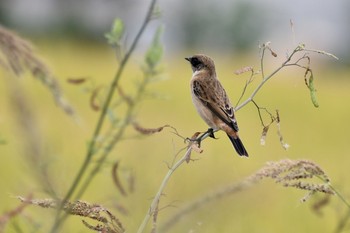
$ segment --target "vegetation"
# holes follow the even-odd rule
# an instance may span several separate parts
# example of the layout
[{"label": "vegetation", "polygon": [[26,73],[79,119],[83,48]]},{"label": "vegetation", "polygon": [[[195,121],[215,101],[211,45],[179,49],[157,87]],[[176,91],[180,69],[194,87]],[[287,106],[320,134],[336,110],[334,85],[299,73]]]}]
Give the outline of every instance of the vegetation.
[{"label": "vegetation", "polygon": [[[234,230],[244,232],[267,230],[290,232],[329,231],[341,232],[346,227],[350,214],[350,206],[344,193],[349,191],[342,184],[346,169],[346,132],[344,123],[349,116],[348,110],[337,99],[349,97],[345,80],[331,80],[325,69],[312,66],[318,55],[337,58],[326,51],[311,49],[302,44],[295,46],[287,56],[274,50],[270,42],[260,45],[260,58],[255,66],[246,66],[247,61],[243,58],[240,64],[234,64],[237,76],[233,72],[231,59],[217,59],[219,76],[224,83],[231,98],[237,100],[237,117],[251,157],[246,160],[235,156],[230,144],[222,140],[205,140],[201,146],[187,140],[187,136],[197,137],[206,127],[198,118],[193,109],[188,88],[191,71],[179,54],[164,69],[161,25],[155,30],[153,39],[142,59],[132,57],[138,42],[150,22],[159,18],[160,12],[153,0],[135,39],[127,44],[123,22],[117,19],[105,36],[112,49],[65,42],[54,47],[43,44],[42,48],[58,70],[56,75],[37,55],[29,42],[2,27],[0,32],[1,64],[4,68],[1,103],[6,109],[1,116],[6,124],[1,131],[2,169],[0,185],[4,187],[16,185],[16,194],[1,193],[0,198],[4,204],[0,218],[0,231],[19,232],[59,232],[89,230],[101,232],[215,232],[230,232]],[[288,191],[280,190],[270,183],[257,184],[267,177],[284,186],[295,188]],[[83,224],[66,220],[73,214],[83,218]],[[40,80],[45,88],[30,80],[25,76],[32,76]],[[336,75],[346,77],[346,71],[337,71]],[[52,105],[49,95],[53,96],[58,108]],[[333,199],[342,204],[330,202],[330,195],[337,195]],[[311,206],[316,216],[304,207]],[[165,73],[173,78],[164,81]],[[142,63],[138,68],[134,60]],[[275,126],[276,135],[270,133]],[[37,209],[33,205],[49,209]],[[86,95],[78,94],[81,89]],[[115,56],[118,64],[115,70]],[[62,89],[66,90],[64,99]]]}]

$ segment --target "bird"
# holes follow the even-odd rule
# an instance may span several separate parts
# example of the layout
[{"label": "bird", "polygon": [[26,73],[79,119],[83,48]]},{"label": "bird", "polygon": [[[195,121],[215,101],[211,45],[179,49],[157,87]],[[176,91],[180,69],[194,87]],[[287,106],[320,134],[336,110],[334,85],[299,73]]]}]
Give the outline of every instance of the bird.
[{"label": "bird", "polygon": [[[194,105],[199,115],[206,123],[210,127],[206,133],[211,137],[215,138],[214,131],[222,130],[226,133],[234,147],[238,155],[248,157],[248,153],[241,140],[238,133],[239,129],[235,115],[235,111],[225,91],[216,74],[214,61],[208,56],[203,54],[198,54],[184,58],[190,63],[193,72],[190,84],[192,99]],[[198,137],[200,144],[201,137]]]}]

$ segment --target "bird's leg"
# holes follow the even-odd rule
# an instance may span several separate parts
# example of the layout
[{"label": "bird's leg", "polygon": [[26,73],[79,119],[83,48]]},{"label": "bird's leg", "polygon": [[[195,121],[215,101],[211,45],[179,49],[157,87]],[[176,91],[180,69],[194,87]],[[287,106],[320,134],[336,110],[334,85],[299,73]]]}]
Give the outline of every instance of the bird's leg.
[{"label": "bird's leg", "polygon": [[217,139],[214,134],[214,132],[213,128],[209,128],[207,132],[204,133],[204,135],[206,134],[210,135],[208,136],[215,139]]},{"label": "bird's leg", "polygon": [[200,147],[202,139],[207,135],[212,138],[217,139],[214,134],[214,130],[211,128],[208,129],[208,130],[198,137],[196,138],[187,138],[186,140],[190,141],[191,142],[196,142],[198,143],[198,147]]}]

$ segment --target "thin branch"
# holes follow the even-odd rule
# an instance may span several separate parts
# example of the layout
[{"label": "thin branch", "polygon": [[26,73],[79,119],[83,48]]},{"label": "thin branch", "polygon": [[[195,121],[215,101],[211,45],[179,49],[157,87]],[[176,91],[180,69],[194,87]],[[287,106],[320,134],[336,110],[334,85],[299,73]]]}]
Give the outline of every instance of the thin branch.
[{"label": "thin branch", "polygon": [[302,45],[299,45],[291,54],[291,55],[287,57],[286,61],[285,61],[276,69],[269,75],[266,78],[263,74],[263,79],[261,82],[247,99],[241,104],[235,108],[235,111],[237,111],[252,101],[253,99],[259,91],[269,79],[270,79],[283,68],[288,64],[294,55],[298,52],[302,51],[303,49]]},{"label": "thin branch", "polygon": [[[164,190],[168,183],[172,175],[177,169],[179,167],[184,163],[188,161],[189,161],[189,157],[193,148],[191,145],[192,144],[196,142],[190,142],[190,144],[184,155],[176,162],[170,167],[161,184],[156,195],[155,196],[151,204],[148,212],[145,216],[137,232],[137,233],[141,233],[144,232],[146,226],[154,212],[157,211],[158,206],[159,202]],[[204,134],[201,138],[202,141],[208,137],[209,133]]]},{"label": "thin branch", "polygon": [[237,106],[240,102],[243,97],[244,96],[248,86],[254,79],[254,75],[258,73],[255,73],[253,68],[251,67],[244,67],[243,70],[243,72],[239,71],[234,72],[237,74],[240,74],[244,72],[246,71],[244,70],[249,70],[251,71],[251,75],[249,79],[247,80],[243,89],[240,97],[237,102],[235,106]]},{"label": "thin branch", "polygon": [[[86,171],[94,153],[95,147],[96,142],[106,118],[107,111],[109,107],[117,86],[122,75],[125,67],[130,57],[137,45],[141,36],[149,22],[153,13],[156,1],[157,0],[152,0],[150,4],[145,18],[142,25],[137,34],[131,46],[128,51],[123,58],[112,82],[105,102],[104,103],[103,107],[94,132],[90,143],[87,152],[85,159],[69,190],[63,199],[62,203],[64,203],[71,198]],[[53,233],[57,231],[59,227],[62,223],[65,218],[61,217],[60,216],[63,206],[60,206],[57,211],[55,221],[50,232]]]},{"label": "thin branch", "polygon": [[[256,107],[258,112],[259,118],[263,127],[268,127],[270,125],[274,122],[275,118],[267,109],[259,106],[258,105],[253,99],[252,101],[253,103]],[[261,110],[265,110],[266,113],[269,114],[270,118],[271,116],[271,120],[270,124],[266,125],[268,126],[265,125],[261,114]]]},{"label": "thin branch", "polygon": [[193,148],[189,147],[183,157],[179,160],[171,167],[166,175],[163,180],[158,190],[158,191],[151,204],[148,212],[145,216],[143,221],[140,226],[137,232],[137,233],[141,233],[144,232],[146,226],[149,220],[155,211],[157,210],[161,195],[163,194],[163,190],[164,190],[171,177],[171,176],[181,164],[183,164],[187,159]]}]

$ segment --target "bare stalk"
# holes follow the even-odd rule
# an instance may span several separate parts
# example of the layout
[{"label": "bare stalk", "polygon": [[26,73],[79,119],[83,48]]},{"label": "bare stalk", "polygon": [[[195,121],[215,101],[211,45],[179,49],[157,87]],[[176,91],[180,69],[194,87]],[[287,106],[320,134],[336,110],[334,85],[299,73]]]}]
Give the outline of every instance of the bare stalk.
[{"label": "bare stalk", "polygon": [[[311,195],[317,192],[327,194],[336,194],[334,188],[330,185],[328,176],[318,165],[311,161],[305,160],[292,160],[286,159],[275,162],[269,162],[264,166],[253,174],[236,183],[231,184],[207,194],[203,195],[179,209],[177,213],[173,216],[161,226],[160,232],[165,232],[177,224],[182,218],[186,218],[186,215],[196,210],[213,201],[217,201],[227,196],[233,195],[246,189],[258,183],[262,180],[268,178],[272,179],[277,183],[283,186],[303,190],[308,192],[306,196],[307,198]],[[320,183],[314,182],[315,177],[319,178],[322,182]],[[300,200],[302,201],[306,201],[305,197]]]},{"label": "bare stalk", "polygon": [[[139,30],[128,51],[123,58],[111,84],[110,88],[105,101],[99,118],[89,146],[87,152],[85,159],[78,172],[70,188],[67,193],[63,199],[62,203],[64,203],[70,199],[81,181],[90,163],[93,156],[95,150],[96,140],[100,134],[101,130],[106,118],[106,114],[118,85],[120,79],[123,73],[125,67],[130,57],[137,45],[141,36],[152,17],[154,11],[156,0],[152,0],[150,4],[148,9],[147,14]],[[58,208],[54,224],[50,232],[56,232],[61,224],[65,218],[60,216],[63,206],[61,206]]]},{"label": "bare stalk", "polygon": [[[263,78],[261,82],[247,99],[241,104],[235,108],[235,111],[237,111],[252,101],[261,88],[263,87],[265,83],[269,80],[277,73],[283,68],[287,65],[287,64],[297,52],[301,51],[302,49],[299,45],[291,54],[291,55],[287,57],[286,61],[285,61],[276,69],[270,74],[269,75],[265,77],[264,74],[262,74]],[[261,66],[263,66],[263,59],[264,57],[262,55],[261,60]]]},{"label": "bare stalk", "polygon": [[[187,162],[190,155],[192,151],[191,143],[193,143],[194,142],[190,142],[190,144],[187,150],[183,156],[175,163],[170,167],[161,184],[156,195],[155,196],[149,208],[148,212],[145,216],[137,232],[137,233],[141,233],[144,232],[145,228],[151,217],[155,212],[158,208],[158,206],[159,202],[164,190],[168,183],[173,173],[185,162]],[[207,133],[202,137],[201,141],[202,140],[206,139],[209,135],[209,133]]]}]

